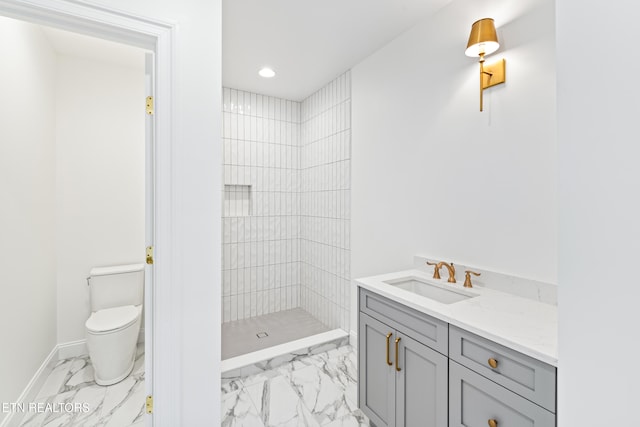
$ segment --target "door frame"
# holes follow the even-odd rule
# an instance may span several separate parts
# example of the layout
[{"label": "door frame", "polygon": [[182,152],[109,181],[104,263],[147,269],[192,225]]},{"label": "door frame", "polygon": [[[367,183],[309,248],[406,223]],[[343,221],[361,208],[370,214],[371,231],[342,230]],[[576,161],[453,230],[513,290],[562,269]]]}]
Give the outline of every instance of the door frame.
[{"label": "door frame", "polygon": [[[180,416],[182,411],[181,384],[179,376],[175,375],[175,367],[181,364],[180,312],[175,302],[180,291],[172,277],[176,269],[171,266],[173,258],[171,251],[175,238],[172,232],[172,162],[171,157],[174,133],[178,127],[172,101],[172,96],[177,85],[175,71],[175,42],[176,24],[137,16],[105,7],[72,0],[0,0],[0,15],[8,17],[123,43],[153,51],[155,59],[155,118],[154,122],[155,138],[155,182],[154,203],[155,228],[153,310],[152,340],[153,344],[152,361],[154,410],[153,416],[147,417],[146,425],[158,427],[180,425]],[[140,99],[142,110],[145,100]],[[144,257],[144,247],[139,251]]]}]

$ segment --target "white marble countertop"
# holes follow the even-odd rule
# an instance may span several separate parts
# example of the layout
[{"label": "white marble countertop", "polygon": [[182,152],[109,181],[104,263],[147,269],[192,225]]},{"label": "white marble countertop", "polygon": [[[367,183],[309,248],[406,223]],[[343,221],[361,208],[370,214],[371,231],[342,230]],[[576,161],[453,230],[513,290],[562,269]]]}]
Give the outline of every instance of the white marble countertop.
[{"label": "white marble countertop", "polygon": [[[557,307],[547,304],[484,287],[476,286],[470,289],[464,288],[461,280],[454,284],[448,283],[446,270],[440,280],[432,279],[431,275],[419,270],[406,270],[387,274],[357,279],[357,285],[409,307],[439,319],[551,365],[557,366]],[[441,287],[474,296],[475,297],[451,304],[445,304],[383,282],[396,280],[403,277],[415,277]]]}]

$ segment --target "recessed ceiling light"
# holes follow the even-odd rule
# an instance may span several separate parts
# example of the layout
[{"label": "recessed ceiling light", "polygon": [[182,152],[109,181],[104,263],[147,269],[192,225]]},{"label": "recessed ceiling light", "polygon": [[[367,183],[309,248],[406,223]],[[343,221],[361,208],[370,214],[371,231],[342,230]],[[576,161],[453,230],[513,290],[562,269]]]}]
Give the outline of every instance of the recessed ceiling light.
[{"label": "recessed ceiling light", "polygon": [[264,68],[260,69],[258,73],[261,77],[266,78],[271,78],[275,76],[275,74],[276,74],[274,70],[268,67],[262,67]]}]

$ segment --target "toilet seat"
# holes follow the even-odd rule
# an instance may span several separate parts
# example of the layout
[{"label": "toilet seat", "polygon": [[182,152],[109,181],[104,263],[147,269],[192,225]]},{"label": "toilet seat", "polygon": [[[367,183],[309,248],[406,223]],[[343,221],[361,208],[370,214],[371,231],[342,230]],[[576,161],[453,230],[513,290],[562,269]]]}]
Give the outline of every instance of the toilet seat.
[{"label": "toilet seat", "polygon": [[141,311],[141,307],[139,306],[128,305],[101,310],[93,313],[86,322],[86,327],[88,332],[94,334],[101,334],[110,333],[114,331],[123,329],[135,323],[139,318]]}]

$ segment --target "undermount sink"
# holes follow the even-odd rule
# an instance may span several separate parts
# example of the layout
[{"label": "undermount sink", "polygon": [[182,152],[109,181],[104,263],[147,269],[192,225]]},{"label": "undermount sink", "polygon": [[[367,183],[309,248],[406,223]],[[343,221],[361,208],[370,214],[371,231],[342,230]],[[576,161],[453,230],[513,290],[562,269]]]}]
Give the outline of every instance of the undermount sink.
[{"label": "undermount sink", "polygon": [[464,293],[456,289],[448,289],[443,286],[430,283],[416,277],[405,277],[383,282],[396,287],[416,294],[439,302],[445,304],[451,304],[475,297],[477,295]]}]

